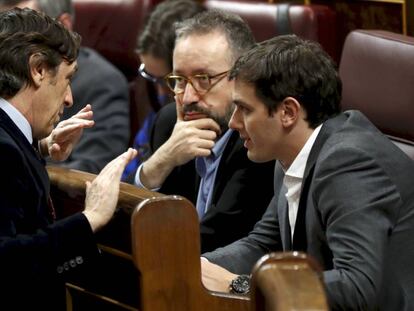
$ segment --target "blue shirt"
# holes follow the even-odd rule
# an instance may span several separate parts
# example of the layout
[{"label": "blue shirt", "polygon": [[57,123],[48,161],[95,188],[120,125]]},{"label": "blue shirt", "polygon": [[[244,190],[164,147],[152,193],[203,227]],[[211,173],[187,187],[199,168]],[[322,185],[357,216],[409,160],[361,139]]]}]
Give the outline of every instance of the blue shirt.
[{"label": "blue shirt", "polygon": [[149,157],[150,149],[149,143],[150,137],[150,132],[152,128],[153,124],[155,120],[156,114],[154,111],[151,111],[145,119],[144,123],[142,127],[138,132],[135,137],[133,145],[133,148],[137,150],[138,154],[126,167],[122,175],[121,180],[126,181],[128,176],[132,173],[136,171],[139,166]]},{"label": "blue shirt", "polygon": [[[207,157],[196,157],[195,162],[196,170],[201,178],[199,190],[196,204],[197,212],[199,216],[199,220],[201,220],[203,216],[208,209],[211,204],[212,194],[214,187],[215,180],[220,161],[225,148],[229,139],[232,134],[233,130],[230,129],[217,141],[212,149],[212,154]],[[141,181],[139,177],[141,169],[143,164],[141,163],[138,168],[135,177],[135,185],[141,188],[145,188]],[[158,191],[159,188],[149,189],[153,191]]]},{"label": "blue shirt", "polygon": [[200,220],[201,220],[211,204],[212,196],[215,180],[222,155],[229,139],[232,134],[233,130],[230,129],[217,141],[212,149],[211,155],[207,157],[197,157],[195,161],[196,169],[197,172],[201,178],[199,190],[197,200],[196,206],[198,215]]}]

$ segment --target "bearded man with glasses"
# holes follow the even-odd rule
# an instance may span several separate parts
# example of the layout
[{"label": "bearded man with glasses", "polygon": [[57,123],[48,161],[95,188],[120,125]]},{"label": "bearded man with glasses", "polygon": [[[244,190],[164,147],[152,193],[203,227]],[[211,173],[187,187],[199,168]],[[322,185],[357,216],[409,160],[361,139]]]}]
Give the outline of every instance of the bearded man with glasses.
[{"label": "bearded man with glasses", "polygon": [[246,150],[237,132],[228,129],[228,122],[234,109],[231,98],[232,82],[228,80],[227,73],[239,56],[255,44],[251,31],[239,16],[214,10],[210,10],[199,14],[176,25],[176,39],[173,54],[173,72],[165,77],[165,82],[174,94],[175,102],[162,108],[156,118],[151,137],[152,156],[138,168],[134,182],[139,186],[167,194],[177,194],[188,198],[196,206],[200,221],[201,245],[201,252],[215,249],[237,239],[250,231],[256,221],[260,219],[272,195],[272,190],[274,162],[257,164],[248,160]]},{"label": "bearded man with glasses", "polygon": [[[164,0],[157,5],[151,13],[146,22],[143,31],[141,32],[137,41],[137,52],[141,63],[138,69],[138,76],[146,80],[147,91],[149,102],[148,111],[139,130],[135,135],[133,143],[133,147],[138,151],[138,156],[128,164],[122,176],[122,181],[132,182],[133,178],[138,166],[149,157],[151,152],[149,144],[152,126],[153,126],[156,114],[163,106],[173,101],[173,94],[166,85],[164,77],[170,73],[172,69],[172,56],[175,39],[175,30],[173,26],[176,22],[182,21],[206,10],[204,6],[196,1],[192,0]],[[140,98],[136,98],[142,107],[145,112],[145,102]]]}]

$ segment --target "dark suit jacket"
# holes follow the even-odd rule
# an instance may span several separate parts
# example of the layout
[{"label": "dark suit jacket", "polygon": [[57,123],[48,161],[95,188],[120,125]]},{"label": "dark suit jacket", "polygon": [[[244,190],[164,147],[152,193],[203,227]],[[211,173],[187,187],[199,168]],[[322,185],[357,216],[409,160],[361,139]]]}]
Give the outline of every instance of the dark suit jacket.
[{"label": "dark suit jacket", "polygon": [[62,120],[68,119],[75,114],[87,104],[91,104],[93,110],[95,123],[94,127],[84,130],[82,137],[67,160],[53,164],[69,168],[76,169],[93,173],[98,174],[105,165],[127,149],[128,145],[130,132],[129,121],[129,97],[127,80],[120,71],[95,51],[89,48],[81,47],[77,61],[78,63],[78,70],[71,84],[74,102],[73,106],[64,110]]},{"label": "dark suit jacket", "polygon": [[53,222],[48,208],[49,188],[49,180],[44,164],[22,133],[4,111],[0,108],[0,262],[0,310],[60,310],[64,299],[64,293],[63,282],[70,273],[77,274],[91,260],[98,254],[91,229],[88,222],[83,214],[78,214],[61,221]]},{"label": "dark suit jacket", "polygon": [[[201,241],[202,252],[212,250],[218,247],[226,245],[246,235],[263,214],[272,196],[272,186],[274,161],[261,164],[251,162],[247,157],[247,152],[237,132],[234,132],[227,143],[220,162],[213,191],[212,201],[210,206],[200,223]],[[186,164],[174,169],[162,186],[159,192],[167,194],[176,194],[186,197],[196,205],[200,179],[195,169],[195,161],[193,160]],[[176,108],[174,102],[162,108],[156,118],[151,137],[151,146],[154,151],[165,142],[170,136],[176,121]]]},{"label": "dark suit jacket", "polygon": [[324,269],[324,275],[329,303],[333,310],[412,310],[414,303],[414,191],[413,183],[414,163],[371,124],[360,112],[350,111],[325,122],[310,153],[306,168],[292,247],[288,237],[287,204],[285,196],[286,189],[283,185],[283,172],[280,165],[276,165],[275,176],[275,195],[262,219],[248,236],[226,247],[204,255],[210,260],[238,273],[249,273],[253,265],[261,256],[270,251],[297,249],[306,251],[318,261]]}]

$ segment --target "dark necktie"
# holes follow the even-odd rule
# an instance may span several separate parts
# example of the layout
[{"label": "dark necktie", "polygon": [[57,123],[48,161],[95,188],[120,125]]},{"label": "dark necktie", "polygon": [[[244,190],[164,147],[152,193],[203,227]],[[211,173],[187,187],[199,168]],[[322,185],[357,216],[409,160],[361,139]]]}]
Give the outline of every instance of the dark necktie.
[{"label": "dark necktie", "polygon": [[[56,214],[52,199],[50,195],[51,194],[48,194],[47,203],[48,207],[48,211],[52,221],[55,221],[56,219]],[[34,140],[32,145],[38,159],[43,165],[45,165],[45,161],[41,155],[40,151],[38,149],[38,141],[36,140]]]}]

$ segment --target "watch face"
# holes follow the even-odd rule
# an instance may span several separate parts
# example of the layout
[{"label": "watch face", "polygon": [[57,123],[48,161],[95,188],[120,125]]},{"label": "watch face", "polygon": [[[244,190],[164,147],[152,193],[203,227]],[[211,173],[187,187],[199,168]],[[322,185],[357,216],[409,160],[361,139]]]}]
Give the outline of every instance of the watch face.
[{"label": "watch face", "polygon": [[233,280],[230,285],[231,292],[238,294],[245,294],[249,292],[250,288],[250,276],[248,275],[240,275]]}]

